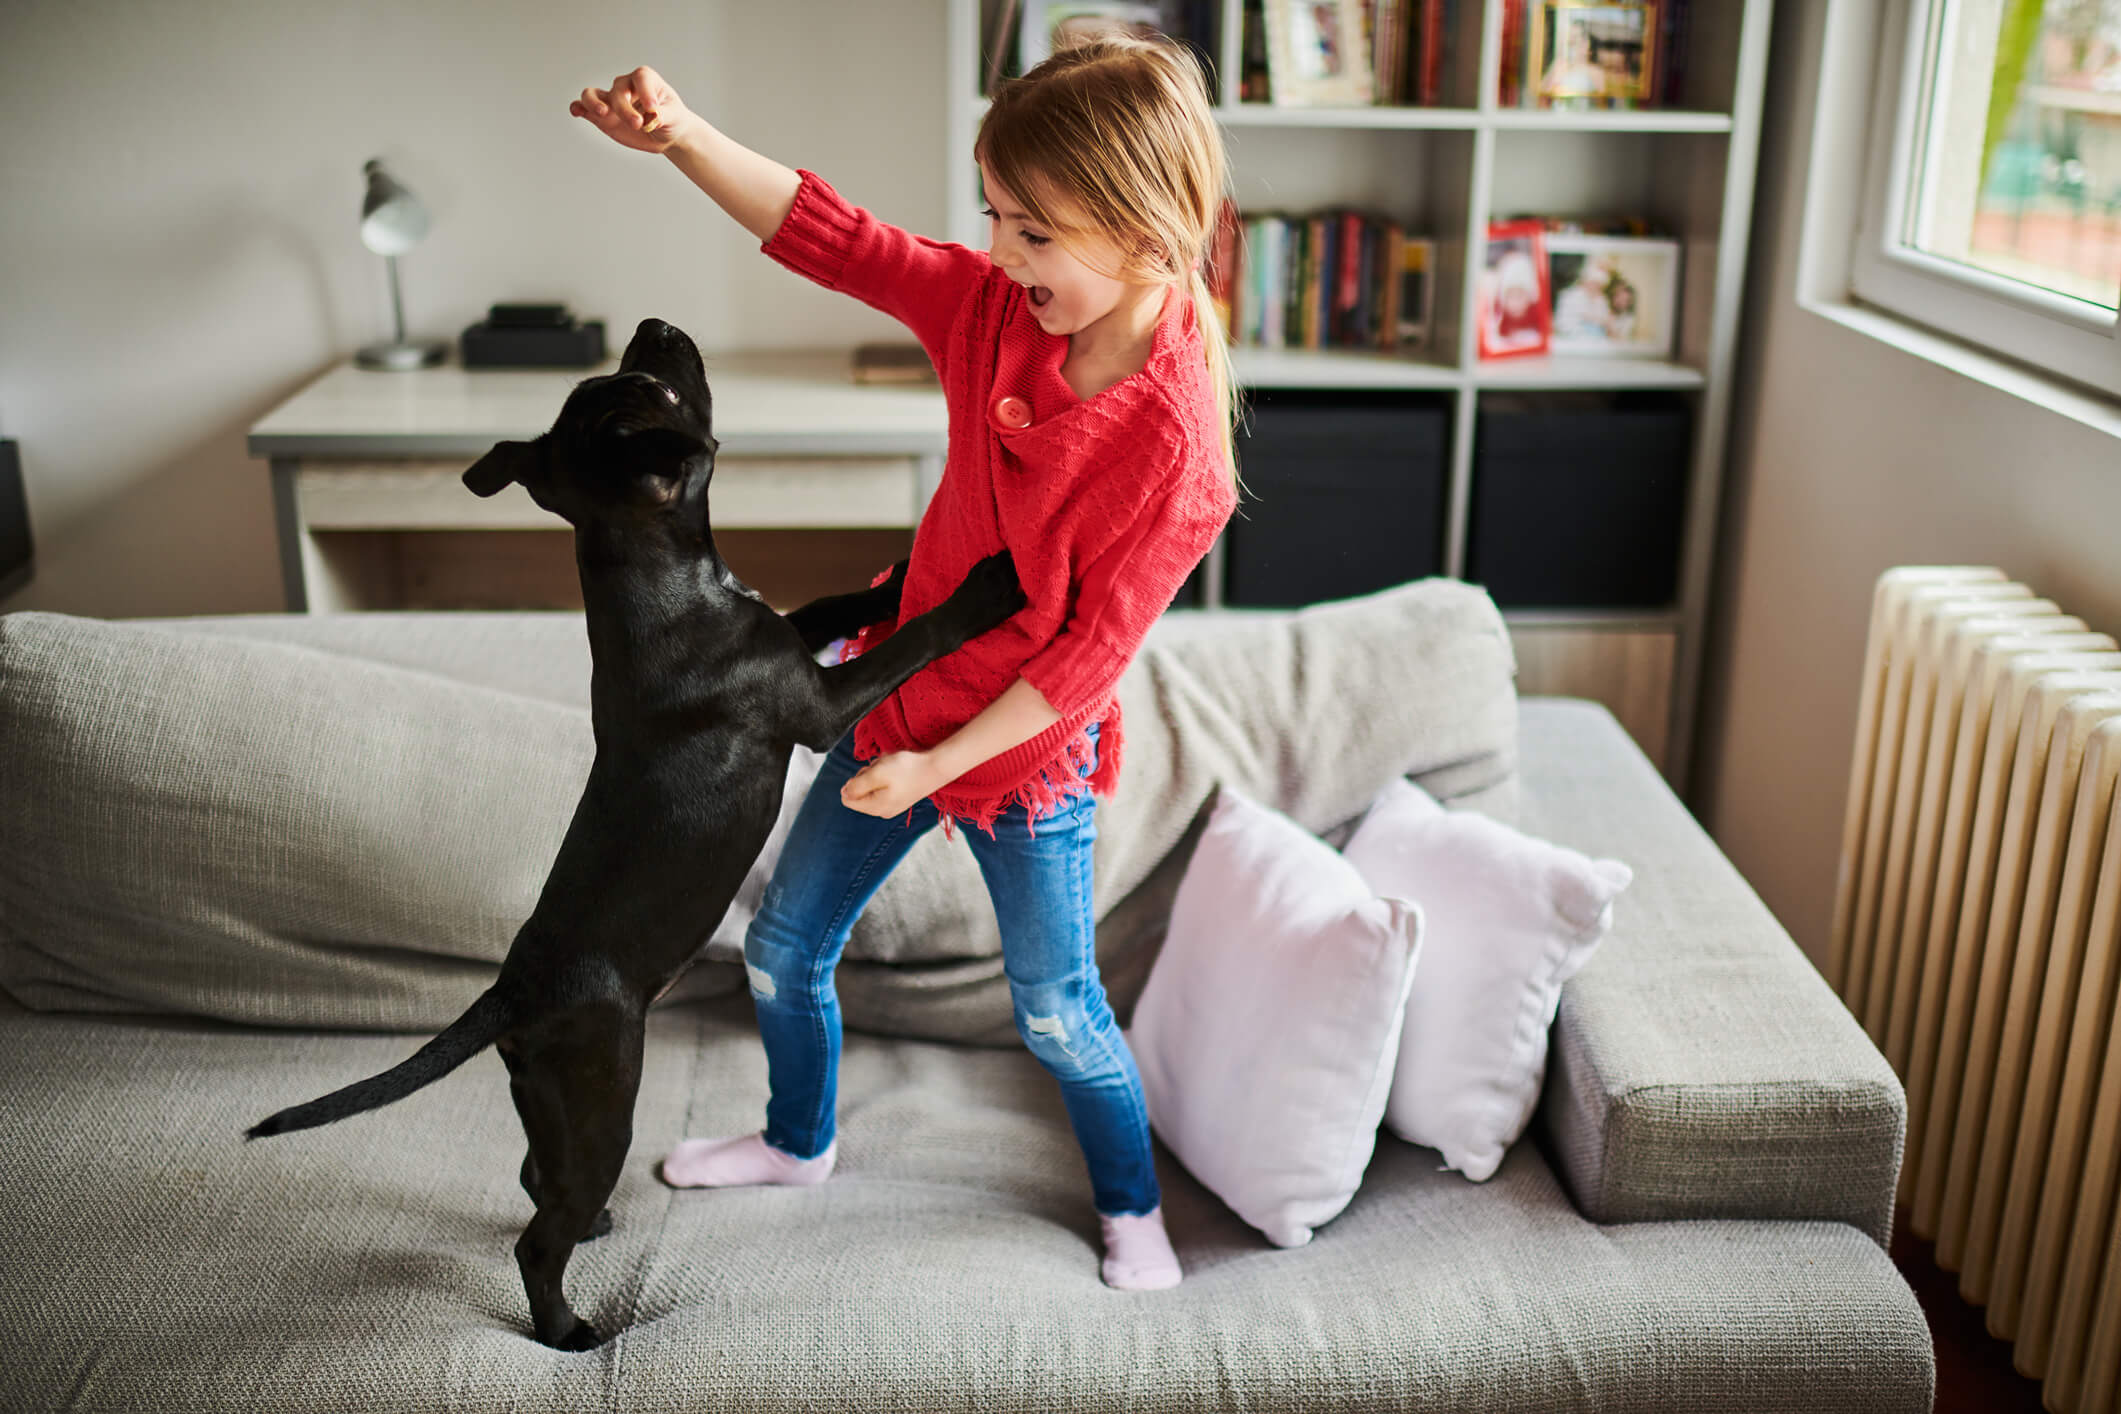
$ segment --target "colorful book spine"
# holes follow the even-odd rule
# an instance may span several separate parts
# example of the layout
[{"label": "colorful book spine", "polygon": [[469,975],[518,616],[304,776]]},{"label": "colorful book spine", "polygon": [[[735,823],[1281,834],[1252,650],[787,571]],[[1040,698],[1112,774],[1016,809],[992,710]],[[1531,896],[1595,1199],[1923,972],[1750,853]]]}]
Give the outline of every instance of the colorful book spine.
[{"label": "colorful book spine", "polygon": [[1682,100],[1690,26],[1690,0],[1668,0],[1663,12],[1664,31],[1659,62],[1662,71],[1654,90],[1659,104],[1676,107]]},{"label": "colorful book spine", "polygon": [[1208,253],[1204,273],[1210,296],[1227,338],[1237,338],[1236,315],[1237,298],[1238,246],[1240,231],[1240,219],[1234,202],[1226,198],[1219,208],[1217,222]]},{"label": "colorful book spine", "polygon": [[1524,51],[1529,4],[1538,0],[1505,0],[1499,59],[1498,90],[1497,104],[1506,108],[1520,106],[1523,100]]},{"label": "colorful book spine", "polygon": [[1379,306],[1379,325],[1377,347],[1388,351],[1397,348],[1401,282],[1396,276],[1401,267],[1405,239],[1403,230],[1396,222],[1387,225],[1381,251]]},{"label": "colorful book spine", "polygon": [[1373,0],[1366,0],[1366,8],[1375,8],[1372,54],[1374,102],[1384,106],[1399,103],[1398,87],[1393,67],[1393,58],[1397,41],[1401,0]]},{"label": "colorful book spine", "polygon": [[1270,212],[1249,215],[1228,212],[1212,262],[1211,290],[1235,345],[1282,349],[1369,349],[1385,351],[1415,347],[1425,338],[1424,309],[1406,307],[1412,290],[1425,287],[1429,240],[1410,238],[1401,225],[1382,216],[1351,209],[1336,208],[1299,215]]},{"label": "colorful book spine", "polygon": [[1444,37],[1443,0],[1421,0],[1422,31],[1420,81],[1417,101],[1423,106],[1435,106],[1440,100],[1443,67]]}]

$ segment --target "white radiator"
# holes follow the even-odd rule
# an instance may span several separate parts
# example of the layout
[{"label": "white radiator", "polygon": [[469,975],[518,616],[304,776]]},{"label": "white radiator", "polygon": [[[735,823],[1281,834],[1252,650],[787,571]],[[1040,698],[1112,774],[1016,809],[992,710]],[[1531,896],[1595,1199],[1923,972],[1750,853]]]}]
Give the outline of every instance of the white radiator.
[{"label": "white radiator", "polygon": [[2016,1368],[2044,1382],[2047,1407],[2069,1414],[2115,1411],[2121,1378],[2121,1218],[2115,1200],[2121,1157],[2121,1036],[2113,1035],[2121,981],[2121,653],[2113,641],[1990,567],[1903,567],[1883,574],[1874,594],[1827,969],[1829,980],[1905,1081],[1910,1119],[1898,1199],[1910,1228],[1935,1244],[1938,1264],[1959,1273],[1961,1294],[1986,1308],[1988,1329],[2013,1343]]}]

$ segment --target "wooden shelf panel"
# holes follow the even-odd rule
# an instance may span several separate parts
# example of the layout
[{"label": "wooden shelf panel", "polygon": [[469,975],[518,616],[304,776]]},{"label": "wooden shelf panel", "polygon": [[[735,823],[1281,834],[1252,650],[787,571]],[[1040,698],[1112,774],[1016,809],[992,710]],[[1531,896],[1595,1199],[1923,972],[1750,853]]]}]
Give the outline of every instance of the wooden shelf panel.
[{"label": "wooden shelf panel", "polygon": [[1479,127],[1483,116],[1478,110],[1462,108],[1376,105],[1359,107],[1302,107],[1255,103],[1223,105],[1215,110],[1218,119],[1227,126],[1338,129],[1361,128],[1427,130],[1471,130]]},{"label": "wooden shelf panel", "polygon": [[1637,388],[1694,389],[1706,383],[1703,371],[1690,366],[1658,360],[1588,356],[1540,356],[1489,361],[1477,364],[1473,377],[1476,386],[1491,389],[1626,389]]},{"label": "wooden shelf panel", "polygon": [[1554,356],[1479,362],[1467,371],[1425,356],[1343,349],[1270,349],[1239,345],[1231,351],[1240,383],[1249,387],[1453,389],[1468,384],[1490,390],[1585,389],[1699,389],[1706,382],[1703,370],[1684,364],[1648,359]]},{"label": "wooden shelf panel", "polygon": [[1242,385],[1260,387],[1387,388],[1453,388],[1465,381],[1458,369],[1419,354],[1399,354],[1347,349],[1272,349],[1240,345],[1232,349],[1232,361]]},{"label": "wooden shelf panel", "polygon": [[1500,130],[1527,131],[1671,133],[1717,134],[1731,132],[1734,120],[1730,114],[1664,109],[1616,110],[1577,110],[1497,109],[1485,116],[1486,124]]}]

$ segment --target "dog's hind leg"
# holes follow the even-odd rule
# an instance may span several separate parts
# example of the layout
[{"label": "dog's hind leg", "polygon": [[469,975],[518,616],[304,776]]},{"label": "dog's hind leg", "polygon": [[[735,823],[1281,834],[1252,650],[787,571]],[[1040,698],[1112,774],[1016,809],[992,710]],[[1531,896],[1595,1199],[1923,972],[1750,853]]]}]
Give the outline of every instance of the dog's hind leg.
[{"label": "dog's hind leg", "polygon": [[631,1141],[633,1109],[639,1085],[644,1028],[640,1015],[600,1008],[596,1026],[568,1025],[569,1033],[526,1048],[518,1102],[530,1142],[530,1169],[539,1208],[515,1245],[537,1340],[556,1348],[580,1351],[599,1345],[604,1336],[577,1316],[566,1300],[562,1282],[575,1246],[588,1237],[617,1182]]},{"label": "dog's hind leg", "polygon": [[[519,1062],[513,1044],[505,1040],[498,1048],[509,1070],[511,1081],[511,1094],[528,1135],[531,1121],[525,1110],[526,1099],[519,1074]],[[519,1182],[535,1207],[542,1203],[543,1186],[538,1175],[535,1151],[527,1148],[519,1173]],[[609,1234],[613,1226],[613,1212],[607,1207],[600,1212],[582,1241],[591,1241]]]}]

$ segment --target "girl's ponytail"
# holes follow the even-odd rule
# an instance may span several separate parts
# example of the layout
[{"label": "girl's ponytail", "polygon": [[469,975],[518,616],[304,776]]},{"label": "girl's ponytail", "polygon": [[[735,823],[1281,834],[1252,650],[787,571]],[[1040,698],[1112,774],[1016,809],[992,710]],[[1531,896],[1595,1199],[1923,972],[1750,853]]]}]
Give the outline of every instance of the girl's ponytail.
[{"label": "girl's ponytail", "polygon": [[1235,481],[1236,476],[1235,425],[1240,394],[1227,333],[1201,267],[1197,264],[1191,272],[1191,295],[1196,321],[1201,334],[1211,386],[1214,390],[1225,465]]}]

